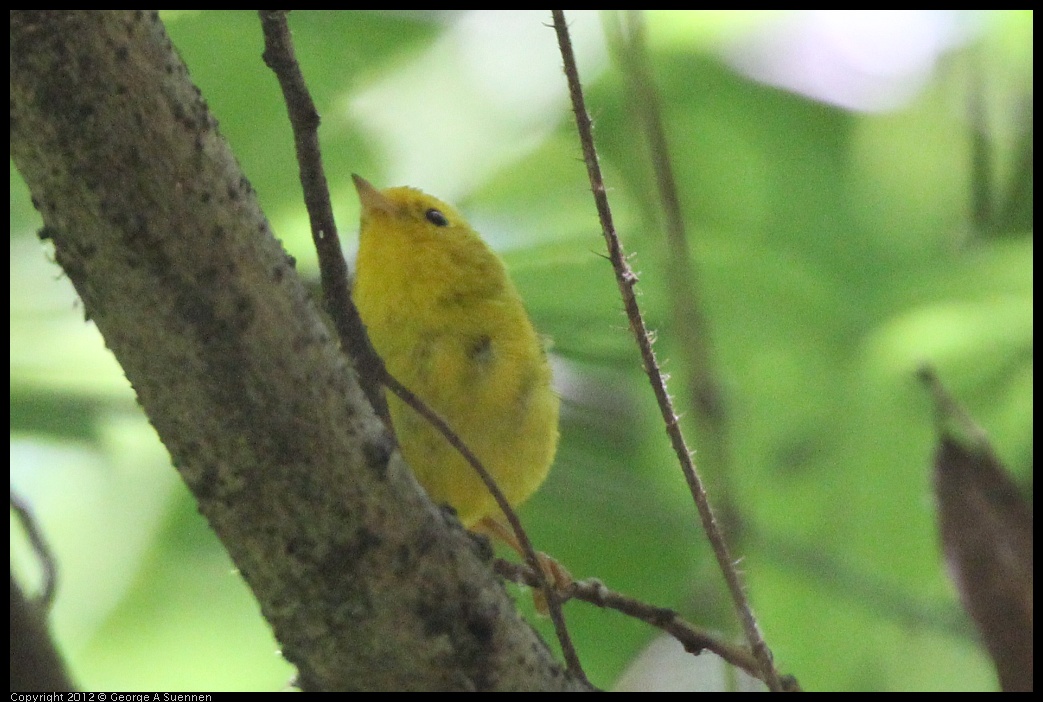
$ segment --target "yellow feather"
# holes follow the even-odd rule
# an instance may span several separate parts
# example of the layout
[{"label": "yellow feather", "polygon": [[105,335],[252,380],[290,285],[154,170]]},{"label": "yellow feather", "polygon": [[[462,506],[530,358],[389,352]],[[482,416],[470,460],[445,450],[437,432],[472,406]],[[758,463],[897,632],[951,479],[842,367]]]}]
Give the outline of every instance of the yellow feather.
[{"label": "yellow feather", "polygon": [[[559,400],[551,386],[551,372],[543,346],[501,261],[453,207],[416,189],[402,187],[378,190],[356,174],[354,180],[362,206],[360,242],[353,296],[372,342],[393,375],[443,417],[489,471],[512,505],[520,504],[536,490],[547,475],[557,447]],[[404,457],[433,499],[453,507],[468,528],[485,517],[500,515],[494,500],[475,472],[431,425],[395,397],[388,397],[391,417]]]}]

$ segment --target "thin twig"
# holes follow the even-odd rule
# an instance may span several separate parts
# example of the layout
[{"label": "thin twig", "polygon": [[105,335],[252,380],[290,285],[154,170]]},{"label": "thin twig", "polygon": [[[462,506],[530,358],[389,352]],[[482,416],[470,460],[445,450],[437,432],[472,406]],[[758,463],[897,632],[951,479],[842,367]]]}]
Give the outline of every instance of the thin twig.
[{"label": "thin twig", "polygon": [[540,568],[537,553],[511,505],[488,471],[445,421],[419,398],[391,375],[369,341],[364,325],[351,297],[346,266],[333,218],[328,186],[323,170],[317,133],[319,117],[295,57],[285,11],[259,11],[265,38],[264,60],[277,76],[287,104],[295,139],[303,189],[319,261],[326,306],[334,322],[342,347],[356,361],[365,394],[387,425],[391,426],[382,387],[386,387],[436,428],[472,467],[486,486],[508,521],[522,550],[527,563],[536,570],[569,671],[582,681],[588,682],[569,634],[561,607],[562,600]]},{"label": "thin twig", "polygon": [[[731,466],[730,428],[725,395],[716,369],[712,328],[698,303],[697,283],[698,277],[691,254],[663,120],[660,97],[648,62],[643,15],[638,9],[609,13],[608,17],[617,18],[614,35],[619,57],[630,95],[628,103],[639,117],[646,139],[664,220],[664,229],[669,252],[664,267],[667,277],[675,336],[690,360],[688,389],[690,406],[694,408],[698,426],[702,427],[700,450],[703,468],[714,484],[718,515],[729,538],[738,539],[741,526],[739,511],[734,504],[733,477],[735,473]],[[625,25],[617,20],[625,15]]]},{"label": "thin twig", "polygon": [[381,378],[385,372],[383,362],[371,344],[358,311],[351,297],[348,270],[341,248],[323,167],[318,135],[319,116],[297,61],[285,11],[263,11],[259,11],[265,42],[263,59],[277,77],[286,103],[294,137],[304,198],[318,257],[326,310],[332,319],[342,347],[355,364],[365,395],[385,424],[391,426],[386,400],[381,387]]},{"label": "thin twig", "polygon": [[[681,643],[687,651],[695,655],[707,650],[757,678],[761,677],[758,663],[747,648],[721,641],[712,634],[686,621],[674,610],[648,604],[611,590],[596,578],[572,582],[564,589],[563,596],[567,599],[577,599],[607,609],[611,609],[640,620],[667,633]],[[536,585],[538,581],[531,567],[497,558],[495,565],[497,573],[511,581],[530,586]]]},{"label": "thin twig", "polygon": [[387,373],[385,379],[386,387],[435,427],[472,467],[489,491],[506,518],[521,548],[527,565],[536,572],[536,585],[546,598],[551,619],[569,670],[581,680],[588,682],[565,622],[562,606],[564,600],[552,585],[541,567],[537,553],[512,506],[489,472],[440,415],[431,409],[409,390]]},{"label": "thin twig", "polygon": [[761,678],[773,692],[784,689],[779,674],[774,666],[771,653],[758,627],[739,575],[717,523],[686,443],[653,350],[651,340],[634,293],[637,278],[628,264],[614,227],[592,134],[592,124],[586,108],[563,10],[552,10],[553,17],[585,161],[598,214],[632,332],[639,347],[644,367],[659,405],[672,446],[679,460],[702,523],[728,587],[748,642],[761,670]]},{"label": "thin twig", "polygon": [[1034,142],[1033,103],[1031,94],[1020,96],[1010,113],[1014,121],[1013,128],[1015,132],[1012,149],[1013,162],[1003,194],[1002,208],[996,220],[1001,232],[1006,235],[1021,235],[1032,229],[1033,176],[1034,170],[1033,146]]},{"label": "thin twig", "polygon": [[11,490],[10,495],[10,504],[26,532],[28,538],[34,552],[39,560],[43,573],[43,585],[37,600],[42,610],[48,611],[53,603],[57,587],[57,565],[56,560],[45,540],[31,509]]},{"label": "thin twig", "polygon": [[993,234],[996,225],[993,189],[994,178],[992,138],[995,135],[990,132],[985,100],[982,62],[978,52],[971,52],[969,61],[968,112],[969,119],[971,160],[970,165],[970,212],[975,238],[982,238]]}]

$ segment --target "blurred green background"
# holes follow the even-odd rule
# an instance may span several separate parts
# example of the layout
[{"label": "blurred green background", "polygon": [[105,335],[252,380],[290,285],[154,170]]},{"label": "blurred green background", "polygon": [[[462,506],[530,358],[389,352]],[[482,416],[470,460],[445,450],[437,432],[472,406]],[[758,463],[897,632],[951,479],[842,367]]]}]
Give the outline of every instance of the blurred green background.
[{"label": "blurred green background", "polygon": [[[568,14],[618,229],[640,279],[641,301],[713,502],[723,508],[756,612],[782,671],[819,690],[995,689],[994,674],[947,580],[937,541],[931,492],[932,410],[912,373],[927,361],[988,432],[1017,481],[1032,490],[1032,215],[1031,152],[1020,135],[1031,128],[1032,39],[1031,12],[804,12],[800,13],[672,12],[646,15],[651,68],[657,83],[695,271],[691,284],[724,398],[728,443],[693,428],[692,351],[671,323],[670,255],[661,230],[648,150],[603,25],[615,22],[593,13]],[[349,177],[355,171],[379,185],[411,184],[458,205],[506,260],[540,331],[552,337],[556,376],[565,402],[560,453],[548,483],[521,512],[536,543],[572,570],[734,637],[735,621],[642,371],[604,251],[547,12],[300,13],[291,16],[299,58],[321,113],[325,161],[345,246],[354,251],[358,208]],[[13,166],[11,173],[11,484],[33,509],[61,565],[53,625],[76,679],[88,690],[279,690],[293,677],[258,610],[176,474],[119,369],[35,232],[41,223]],[[303,277],[318,279],[286,116],[275,79],[259,58],[263,45],[256,14],[209,12],[163,13],[167,28]],[[619,615],[574,602],[565,609],[582,659],[596,685],[670,689],[723,684],[688,659],[663,655],[654,630]],[[38,569],[12,519],[12,562],[29,590],[39,583]],[[993,214],[975,217],[985,184]],[[531,611],[530,599],[515,587],[520,608]],[[530,616],[551,641],[548,623]]]}]

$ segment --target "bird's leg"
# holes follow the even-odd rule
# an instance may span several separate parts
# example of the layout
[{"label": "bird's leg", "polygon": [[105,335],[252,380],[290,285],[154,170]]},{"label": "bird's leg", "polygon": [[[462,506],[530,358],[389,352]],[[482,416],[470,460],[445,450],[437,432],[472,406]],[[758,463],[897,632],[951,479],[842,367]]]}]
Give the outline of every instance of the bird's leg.
[{"label": "bird's leg", "polygon": [[[544,578],[557,593],[565,593],[575,581],[569,572],[560,562],[542,551],[536,553],[540,569]],[[492,517],[486,517],[470,528],[473,532],[485,535],[506,545],[524,558],[525,554],[513,531],[499,519]],[[543,591],[536,588],[533,593],[534,601],[537,611],[545,615],[548,610]]]}]

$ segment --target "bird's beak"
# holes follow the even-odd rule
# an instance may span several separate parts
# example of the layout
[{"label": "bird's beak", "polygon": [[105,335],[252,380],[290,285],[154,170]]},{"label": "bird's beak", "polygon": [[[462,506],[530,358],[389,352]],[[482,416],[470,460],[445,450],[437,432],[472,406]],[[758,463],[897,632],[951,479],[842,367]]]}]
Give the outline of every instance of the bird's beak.
[{"label": "bird's beak", "polygon": [[394,205],[388,198],[365,179],[356,174],[352,174],[352,178],[360,200],[364,214],[382,211],[390,214],[394,212]]}]

